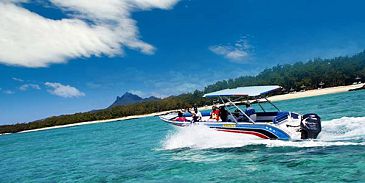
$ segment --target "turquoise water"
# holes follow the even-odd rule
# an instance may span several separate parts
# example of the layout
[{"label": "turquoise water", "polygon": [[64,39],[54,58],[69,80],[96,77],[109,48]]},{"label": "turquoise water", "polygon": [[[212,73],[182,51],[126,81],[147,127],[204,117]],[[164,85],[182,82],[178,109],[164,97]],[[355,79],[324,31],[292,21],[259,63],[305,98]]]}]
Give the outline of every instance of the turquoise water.
[{"label": "turquoise water", "polygon": [[302,113],[315,112],[321,116],[323,121],[323,130],[317,141],[290,142],[263,140],[249,140],[245,135],[217,132],[203,128],[180,129],[170,126],[162,122],[156,117],[89,125],[35,132],[0,136],[0,182],[202,182],[315,182],[365,182],[365,91],[360,91],[278,102],[277,106],[283,110],[289,110]]}]

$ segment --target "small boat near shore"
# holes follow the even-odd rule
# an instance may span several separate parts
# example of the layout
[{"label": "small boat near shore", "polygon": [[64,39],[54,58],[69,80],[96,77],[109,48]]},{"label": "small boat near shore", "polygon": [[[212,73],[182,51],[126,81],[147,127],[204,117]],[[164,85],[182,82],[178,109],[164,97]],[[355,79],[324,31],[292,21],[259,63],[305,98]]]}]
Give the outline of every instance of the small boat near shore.
[{"label": "small boat near shore", "polygon": [[358,88],[350,89],[348,90],[351,91],[356,91],[361,90],[365,90],[365,83],[364,85]]},{"label": "small boat near shore", "polygon": [[[285,140],[316,139],[321,130],[321,119],[317,114],[311,113],[302,115],[295,112],[285,111],[281,111],[277,106],[267,99],[267,95],[282,89],[282,87],[275,85],[271,85],[269,86],[260,86],[240,87],[232,89],[227,89],[205,94],[203,97],[210,98],[218,98],[220,102],[219,111],[216,106],[212,111],[205,111],[201,112],[200,119],[196,120],[196,113],[192,112],[178,113],[172,113],[160,116],[160,119],[172,125],[182,127],[187,127],[195,125],[202,125],[219,131],[231,133],[239,133],[254,136],[260,139]],[[266,108],[275,109],[275,111],[268,111]],[[265,107],[268,103],[270,107]],[[213,115],[215,114],[219,115],[219,117]]]}]

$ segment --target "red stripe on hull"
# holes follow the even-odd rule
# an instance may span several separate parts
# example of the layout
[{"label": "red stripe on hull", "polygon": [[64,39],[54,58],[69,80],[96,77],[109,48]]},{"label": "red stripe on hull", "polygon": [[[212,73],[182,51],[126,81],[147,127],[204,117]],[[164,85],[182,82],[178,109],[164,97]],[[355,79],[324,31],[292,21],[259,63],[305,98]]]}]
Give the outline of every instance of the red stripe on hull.
[{"label": "red stripe on hull", "polygon": [[235,130],[225,129],[218,129],[216,130],[226,132],[237,133],[248,134],[257,136],[258,137],[265,139],[269,139],[269,137],[265,135],[258,132],[250,131]]}]

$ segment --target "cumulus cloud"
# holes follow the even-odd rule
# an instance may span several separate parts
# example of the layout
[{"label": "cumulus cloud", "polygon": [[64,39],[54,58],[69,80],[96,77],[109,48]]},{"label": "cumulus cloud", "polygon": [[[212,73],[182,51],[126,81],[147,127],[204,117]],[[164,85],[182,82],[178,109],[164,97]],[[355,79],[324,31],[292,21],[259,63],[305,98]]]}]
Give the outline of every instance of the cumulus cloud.
[{"label": "cumulus cloud", "polygon": [[69,85],[64,85],[60,83],[46,82],[45,85],[46,86],[49,88],[48,92],[54,95],[66,98],[78,97],[85,96],[85,93],[84,93],[80,91],[76,88]]},{"label": "cumulus cloud", "polygon": [[240,63],[247,61],[248,57],[249,59],[249,54],[251,47],[251,46],[248,42],[247,38],[245,37],[243,37],[243,38],[239,40],[233,45],[218,45],[210,46],[209,49],[210,50],[214,53],[218,55],[221,55],[233,62]]},{"label": "cumulus cloud", "polygon": [[11,65],[30,67],[43,67],[57,63],[63,63],[72,58],[96,56],[106,55],[113,56],[123,54],[124,47],[141,51],[146,54],[150,54],[154,53],[155,48],[151,45],[140,40],[138,29],[136,25],[136,21],[131,18],[131,13],[135,11],[154,9],[153,8],[167,9],[171,8],[179,0],[96,0],[92,1],[86,0],[48,0],[51,4],[63,10],[68,17],[60,20],[55,20],[47,18],[23,8],[19,2],[28,3],[24,0],[8,0],[0,2],[0,10],[1,14],[0,19],[0,63]]},{"label": "cumulus cloud", "polygon": [[24,84],[20,86],[19,89],[19,90],[24,91],[28,91],[26,90],[31,89],[40,90],[41,89],[39,85],[37,84]]}]

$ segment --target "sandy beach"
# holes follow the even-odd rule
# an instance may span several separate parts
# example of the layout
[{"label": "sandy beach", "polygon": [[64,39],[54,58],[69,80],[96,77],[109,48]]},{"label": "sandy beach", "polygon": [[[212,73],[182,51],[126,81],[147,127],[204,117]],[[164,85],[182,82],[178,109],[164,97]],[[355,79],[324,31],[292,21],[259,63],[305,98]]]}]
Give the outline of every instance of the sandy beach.
[{"label": "sandy beach", "polygon": [[317,96],[329,94],[340,93],[350,91],[348,90],[361,87],[365,84],[362,83],[362,84],[351,85],[334,87],[319,89],[309,90],[302,92],[298,92],[281,95],[280,95],[269,97],[269,100],[274,101],[278,101],[294,99],[301,98]]},{"label": "sandy beach", "polygon": [[[347,92],[348,90],[358,88],[363,86],[365,84],[358,84],[354,85],[351,85],[334,87],[319,89],[309,90],[301,92],[298,92],[280,95],[269,97],[269,100],[274,101],[278,101],[295,99],[309,97],[318,96],[322,95],[338,93]],[[146,117],[157,116],[171,112],[177,110],[170,110],[172,111],[167,111],[159,112],[143,115],[137,115],[131,116],[112,119],[104,120],[93,121],[83,122],[72,124],[56,126],[44,128],[29,130],[23,131],[18,133],[22,133],[31,132],[45,130],[61,128],[77,126],[90,124],[101,123],[134,119]],[[206,106],[201,108],[199,109],[201,110],[211,109],[211,106]]]}]

